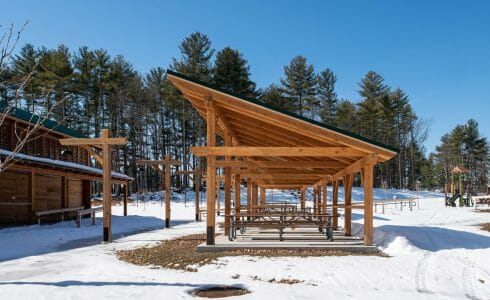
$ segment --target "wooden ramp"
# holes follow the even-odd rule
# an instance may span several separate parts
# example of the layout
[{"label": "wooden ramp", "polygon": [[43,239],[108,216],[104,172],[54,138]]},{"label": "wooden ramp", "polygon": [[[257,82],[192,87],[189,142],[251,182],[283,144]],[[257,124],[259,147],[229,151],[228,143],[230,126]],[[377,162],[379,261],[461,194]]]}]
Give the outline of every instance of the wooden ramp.
[{"label": "wooden ramp", "polygon": [[264,249],[297,250],[330,250],[343,251],[357,253],[375,253],[379,251],[377,246],[365,246],[363,240],[357,237],[349,236],[345,236],[340,232],[334,232],[334,241],[327,240],[324,234],[320,234],[318,230],[310,229],[295,229],[297,230],[286,229],[284,233],[284,241],[279,241],[279,235],[277,230],[248,230],[243,234],[237,234],[237,238],[233,241],[229,241],[227,236],[221,235],[216,235],[216,245],[207,245],[204,243],[197,247],[197,252],[215,252],[245,249],[255,249],[260,250]]}]

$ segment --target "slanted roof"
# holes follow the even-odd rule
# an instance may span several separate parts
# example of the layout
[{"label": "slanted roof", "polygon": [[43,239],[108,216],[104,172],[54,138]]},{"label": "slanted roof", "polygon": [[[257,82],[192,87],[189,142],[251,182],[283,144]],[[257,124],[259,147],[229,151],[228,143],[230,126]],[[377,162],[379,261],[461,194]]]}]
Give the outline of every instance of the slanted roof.
[{"label": "slanted roof", "polygon": [[[62,125],[54,120],[46,119],[42,125],[47,129],[49,129],[67,136],[79,138],[85,138],[88,137],[78,132],[67,127]],[[9,112],[9,116],[33,124],[37,123],[39,119],[39,116],[32,113],[28,111],[13,107]],[[0,101],[0,113],[3,113],[7,106],[7,103],[4,101]]]},{"label": "slanted roof", "polygon": [[[50,159],[48,158],[32,156],[19,153],[15,153],[13,157],[15,162],[27,164],[32,164],[44,166],[48,166],[52,168],[67,170],[71,172],[82,173],[91,175],[95,175],[101,178],[103,174],[102,169],[87,166],[70,162],[63,161]],[[112,178],[117,180],[130,181],[134,180],[133,178],[121,173],[112,172]],[[0,149],[0,156],[7,157],[13,154],[12,152],[4,149]]]},{"label": "slanted roof", "polygon": [[[398,153],[398,149],[329,125],[309,119],[287,111],[280,110],[273,106],[264,104],[262,101],[231,93],[211,84],[168,70],[167,77],[184,95],[205,119],[210,98],[217,115],[217,133],[222,135],[226,132],[232,137],[232,146],[251,147],[310,147],[338,149],[340,151],[331,156],[310,154],[306,155],[287,156],[275,155],[255,157],[248,157],[245,163],[247,166],[256,165],[262,175],[258,177],[262,185],[272,185],[282,183],[286,185],[311,185],[318,181],[318,176],[341,176],[342,171],[352,173],[359,171],[363,159],[375,153],[378,162],[382,162],[390,159]],[[281,165],[282,169],[278,170]]]}]

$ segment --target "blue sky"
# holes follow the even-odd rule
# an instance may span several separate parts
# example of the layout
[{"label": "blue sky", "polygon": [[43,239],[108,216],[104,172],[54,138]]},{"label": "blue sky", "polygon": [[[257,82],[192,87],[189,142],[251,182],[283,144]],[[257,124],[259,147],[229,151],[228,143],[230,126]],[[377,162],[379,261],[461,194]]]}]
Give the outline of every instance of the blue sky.
[{"label": "blue sky", "polygon": [[402,88],[409,96],[416,113],[422,118],[431,121],[431,128],[426,147],[432,151],[442,135],[450,131],[455,125],[464,123],[470,118],[476,119],[484,136],[490,137],[490,1],[339,1],[137,1],[22,1],[0,0],[2,9],[0,24],[30,22],[22,36],[21,44],[29,42],[37,46],[55,47],[62,42],[74,51],[80,46],[106,49],[112,54],[123,54],[142,73],[156,66],[168,67],[173,57],[179,57],[178,44],[193,31],[201,31],[210,37],[216,50],[229,46],[241,51],[250,63],[253,78],[261,88],[278,81],[283,74],[283,67],[296,55],[306,56],[318,72],[328,67],[338,76],[337,90],[338,96],[355,101],[359,100],[358,83],[365,73],[372,69],[382,75],[390,86]]}]

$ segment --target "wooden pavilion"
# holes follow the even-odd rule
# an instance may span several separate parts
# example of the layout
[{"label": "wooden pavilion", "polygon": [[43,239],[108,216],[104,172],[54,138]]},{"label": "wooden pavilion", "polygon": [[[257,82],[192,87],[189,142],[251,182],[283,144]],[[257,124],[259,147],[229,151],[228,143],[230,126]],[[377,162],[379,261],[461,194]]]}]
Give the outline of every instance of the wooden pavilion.
[{"label": "wooden pavilion", "polygon": [[[237,191],[241,180],[246,180],[249,197],[246,210],[251,213],[258,206],[266,204],[265,193],[266,189],[296,189],[301,191],[301,208],[305,205],[305,191],[309,186],[314,188],[314,211],[320,217],[333,216],[333,225],[337,226],[337,209],[342,208],[344,212],[344,234],[351,236],[351,198],[354,175],[360,172],[364,191],[364,245],[373,245],[373,167],[378,163],[389,160],[397,154],[397,149],[343,130],[267,105],[259,101],[231,93],[212,85],[169,70],[168,78],[184,95],[207,122],[207,146],[190,148],[193,154],[207,157],[207,245],[215,245],[215,226],[216,168],[224,168],[225,176],[225,216],[231,216],[231,179],[233,175]],[[330,182],[333,186],[333,198],[330,212],[327,212],[327,186]],[[345,192],[345,203],[338,205],[338,189],[341,181]],[[235,192],[235,211],[240,211],[240,193]],[[223,137],[224,146],[217,146],[216,135]],[[225,217],[224,231],[229,230],[230,218]]]},{"label": "wooden pavilion", "polygon": [[[89,157],[96,154],[100,149],[94,149],[90,147],[80,147],[62,146],[60,140],[68,138],[86,138],[85,136],[58,123],[47,119],[25,145],[14,157],[6,170],[0,173],[0,225],[27,224],[33,223],[37,214],[42,213],[49,222],[57,222],[67,216],[74,215],[78,209],[86,209],[91,208],[92,182],[103,182],[103,176],[102,169],[89,166]],[[16,146],[19,137],[37,120],[36,116],[24,110],[18,109],[12,109],[6,117],[0,128],[0,158],[3,159],[11,155]],[[127,184],[133,179],[127,175],[113,172],[110,179],[112,184],[122,185],[125,209],[127,204]]]}]

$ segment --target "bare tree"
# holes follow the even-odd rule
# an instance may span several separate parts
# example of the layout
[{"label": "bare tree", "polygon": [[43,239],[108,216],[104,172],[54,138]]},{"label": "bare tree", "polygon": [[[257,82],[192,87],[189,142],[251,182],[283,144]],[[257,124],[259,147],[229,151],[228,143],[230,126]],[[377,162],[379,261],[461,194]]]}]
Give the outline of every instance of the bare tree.
[{"label": "bare tree", "polygon": [[[49,105],[50,101],[46,101],[51,97],[52,91],[50,88],[46,88],[42,96],[44,105],[38,109],[38,114],[32,114],[28,121],[29,125],[20,127],[15,123],[14,133],[16,142],[9,153],[2,158],[0,156],[0,172],[2,172],[12,165],[15,160],[16,155],[23,149],[25,144],[40,136],[35,134],[42,128],[46,120],[48,120],[55,107],[60,104],[63,100],[58,101],[53,104]],[[11,63],[13,54],[20,39],[22,33],[29,22],[25,22],[17,31],[12,23],[4,32],[0,32],[0,78],[7,78],[7,76],[3,76],[8,69],[9,64]],[[5,87],[9,85],[16,86],[15,94],[11,100],[3,99],[0,103],[0,127],[4,125],[6,119],[16,111],[16,104],[22,97],[25,88],[33,78],[36,66],[29,73],[21,78],[13,79],[16,82],[10,82],[6,79],[2,83],[0,80],[0,84]],[[0,30],[3,28],[0,24]]]}]

